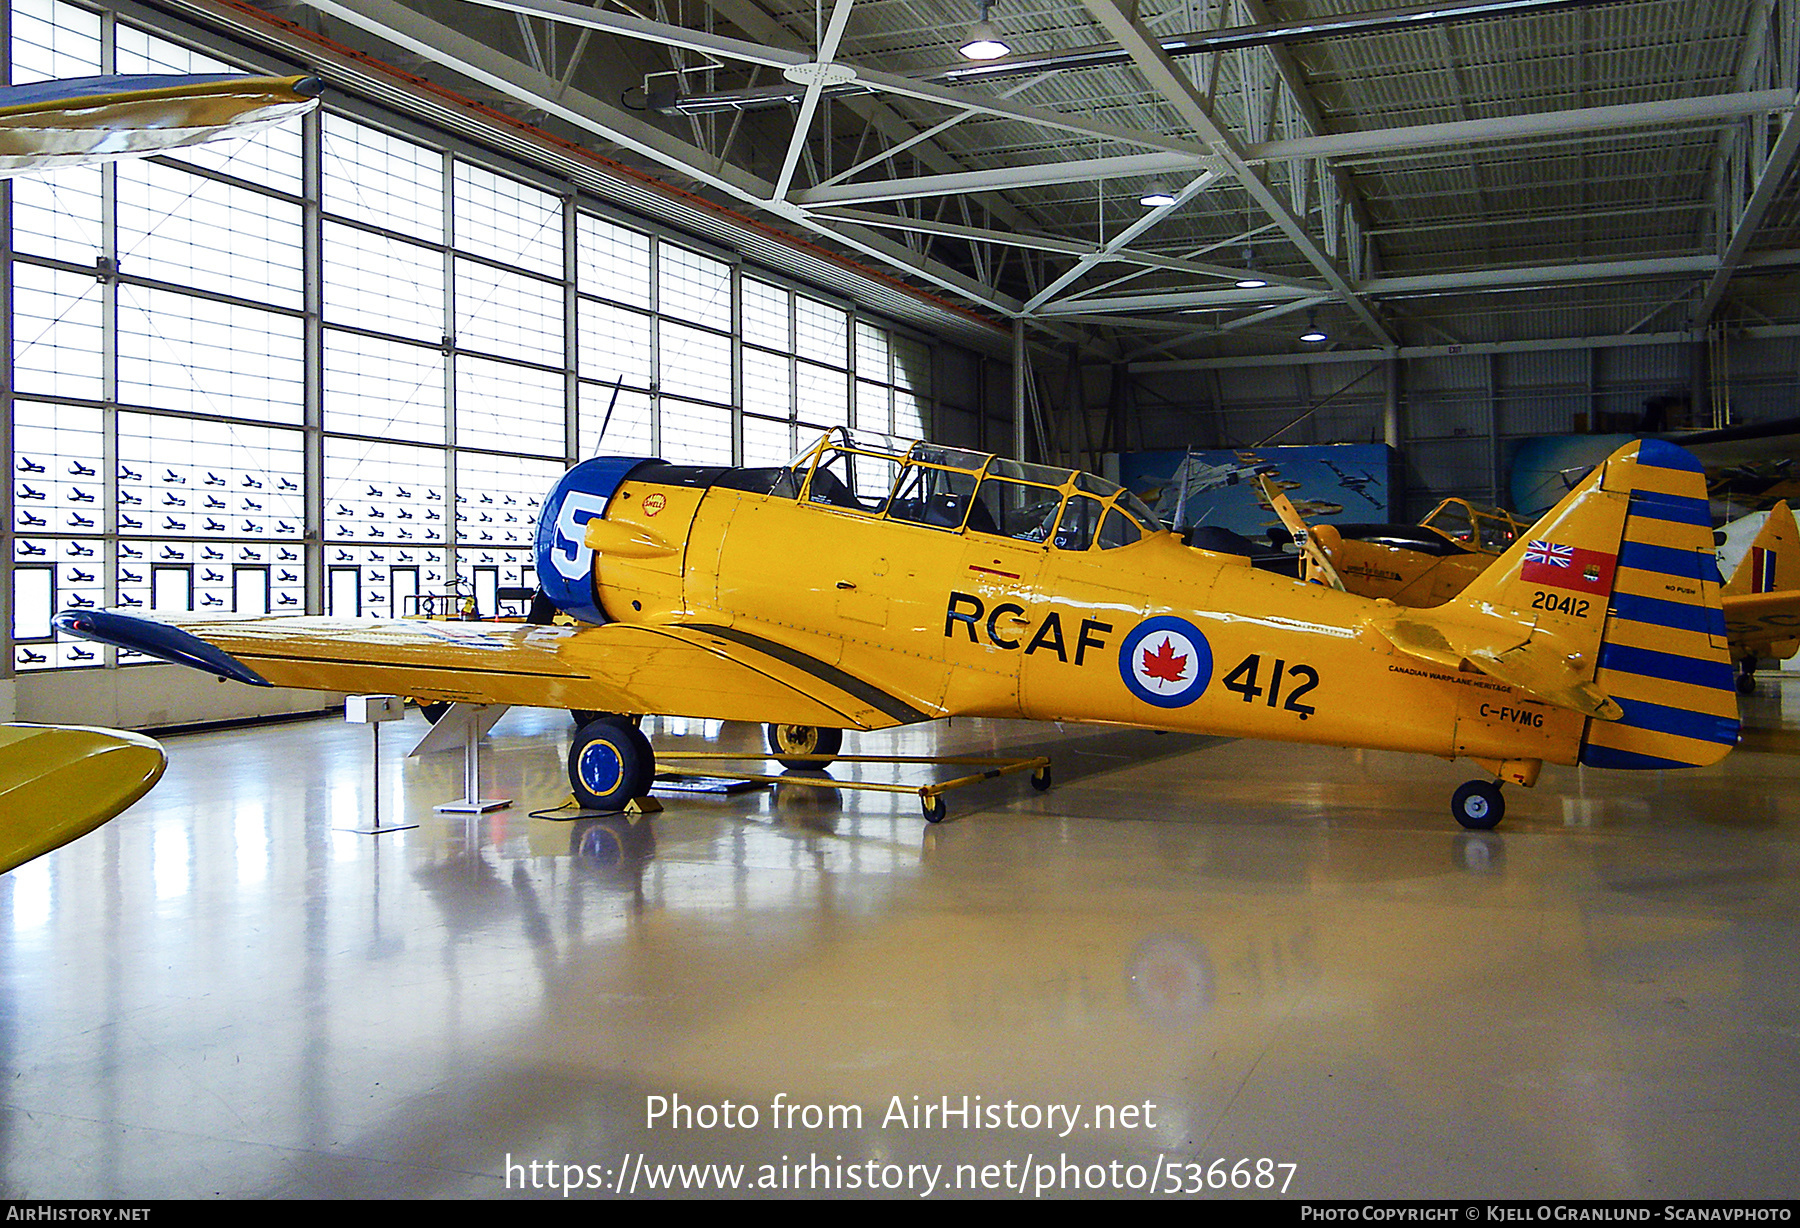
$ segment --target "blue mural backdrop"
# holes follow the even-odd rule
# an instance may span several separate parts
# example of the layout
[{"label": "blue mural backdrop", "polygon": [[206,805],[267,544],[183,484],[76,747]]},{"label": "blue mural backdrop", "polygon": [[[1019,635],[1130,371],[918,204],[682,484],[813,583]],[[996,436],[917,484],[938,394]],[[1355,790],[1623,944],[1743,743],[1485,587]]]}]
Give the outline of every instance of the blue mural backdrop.
[{"label": "blue mural backdrop", "polygon": [[1638,436],[1628,434],[1531,436],[1509,442],[1509,509],[1524,520],[1535,520],[1556,503],[1597,465],[1626,443]]},{"label": "blue mural backdrop", "polygon": [[1178,506],[1186,499],[1182,527],[1213,526],[1258,539],[1279,520],[1262,501],[1256,475],[1266,474],[1307,519],[1351,523],[1385,523],[1393,520],[1396,451],[1380,444],[1357,445],[1345,444],[1209,450],[1185,452],[1176,450],[1123,453],[1120,457],[1120,481],[1152,507],[1167,527],[1175,525]]}]

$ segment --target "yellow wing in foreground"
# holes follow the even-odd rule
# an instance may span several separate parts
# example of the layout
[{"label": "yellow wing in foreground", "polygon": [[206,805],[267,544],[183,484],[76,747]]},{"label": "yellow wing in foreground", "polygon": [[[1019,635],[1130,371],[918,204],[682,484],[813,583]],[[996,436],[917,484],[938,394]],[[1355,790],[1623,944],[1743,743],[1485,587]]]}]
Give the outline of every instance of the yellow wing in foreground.
[{"label": "yellow wing in foreground", "polygon": [[188,618],[164,623],[99,610],[65,613],[65,630],[246,681],[288,687],[367,693],[390,693],[430,699],[782,723],[869,730],[937,717],[941,711],[840,670],[828,659],[829,641],[780,643],[734,627],[707,624],[507,625],[409,620],[362,620],[279,616],[226,620]]},{"label": "yellow wing in foreground", "polygon": [[147,737],[112,729],[0,724],[0,871],[9,871],[24,862],[67,843],[110,820],[145,794],[161,778],[166,762],[162,747]]}]

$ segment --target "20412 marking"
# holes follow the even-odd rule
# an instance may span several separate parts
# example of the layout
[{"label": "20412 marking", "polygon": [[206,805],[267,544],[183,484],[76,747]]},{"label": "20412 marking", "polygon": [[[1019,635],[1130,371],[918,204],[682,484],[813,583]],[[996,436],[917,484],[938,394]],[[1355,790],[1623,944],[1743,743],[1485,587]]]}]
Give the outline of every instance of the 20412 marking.
[{"label": "20412 marking", "polygon": [[1568,596],[1561,596],[1543,591],[1536,591],[1532,605],[1533,609],[1557,612],[1585,618],[1591,607],[1590,600]]},{"label": "20412 marking", "polygon": [[[1253,703],[1266,695],[1265,706],[1295,712],[1302,722],[1314,714],[1316,708],[1298,701],[1318,685],[1319,675],[1315,669],[1305,664],[1290,665],[1283,659],[1275,659],[1266,689],[1257,682],[1262,669],[1261,654],[1251,654],[1238,664],[1222,681],[1223,687],[1238,693],[1246,703]],[[1298,679],[1301,685],[1292,685]],[[1284,677],[1286,682],[1284,703]]]}]

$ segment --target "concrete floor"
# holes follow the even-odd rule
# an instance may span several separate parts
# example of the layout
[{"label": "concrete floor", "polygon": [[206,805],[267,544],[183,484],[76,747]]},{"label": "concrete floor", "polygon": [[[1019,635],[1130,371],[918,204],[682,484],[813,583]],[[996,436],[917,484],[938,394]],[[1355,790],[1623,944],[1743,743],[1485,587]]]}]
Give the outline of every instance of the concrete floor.
[{"label": "concrete floor", "polygon": [[[405,814],[418,829],[376,837],[341,831],[368,819],[370,731],[335,719],[167,739],[170,771],[149,797],[108,827],[0,881],[0,1196],[15,1198],[274,1196],[492,1196],[572,1181],[647,1192],[676,1163],[744,1165],[742,1182],[923,1191],[987,1183],[1062,1194],[1191,1191],[1237,1166],[1248,1189],[1298,1196],[1796,1197],[1792,1142],[1800,1122],[1800,759],[1800,681],[1766,677],[1746,706],[1746,744],[1717,769],[1663,775],[1549,769],[1494,835],[1459,832],[1447,812],[1461,766],[1409,756],[971,721],[859,740],[857,750],[1050,752],[1058,786],[1040,795],[1018,776],[950,794],[951,822],[928,829],[913,798],[831,791],[671,797],[655,820],[554,822],[525,815],[563,801],[564,714],[511,712],[488,745],[488,788],[517,804],[476,820],[433,815],[431,805],[462,793],[459,756],[403,759],[421,717],[383,738],[383,817]],[[658,747],[702,746],[699,723],[658,722]],[[731,1170],[682,1177],[693,1193],[718,1194]],[[758,731],[728,726],[724,744],[746,746]]]}]

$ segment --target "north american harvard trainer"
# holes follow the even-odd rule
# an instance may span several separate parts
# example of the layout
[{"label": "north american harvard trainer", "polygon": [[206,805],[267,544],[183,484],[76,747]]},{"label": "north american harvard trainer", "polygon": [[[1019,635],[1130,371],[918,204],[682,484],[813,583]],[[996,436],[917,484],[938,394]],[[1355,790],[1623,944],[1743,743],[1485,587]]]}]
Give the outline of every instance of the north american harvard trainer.
[{"label": "north american harvard trainer", "polygon": [[785,467],[704,469],[638,458],[593,458],[568,471],[547,497],[535,537],[541,597],[533,626],[291,617],[146,619],[90,609],[62,613],[62,629],[255,684],[408,694],[423,699],[552,706],[609,713],[579,730],[569,757],[571,782],[583,804],[613,810],[650,787],[655,755],[633,718],[653,714],[765,722],[782,730],[785,750],[836,753],[842,730],[873,730],[956,715],[1088,722],[1422,753],[1475,761],[1483,775],[1457,789],[1452,812],[1466,827],[1493,827],[1504,811],[1498,782],[1534,783],[1543,763],[1651,770],[1714,763],[1736,745],[1738,728],[1704,480],[1690,453],[1654,439],[1620,448],[1450,603],[1415,610],[1254,569],[1246,557],[1190,548],[1130,493],[1095,476],[922,443],[899,450],[838,430]]}]

